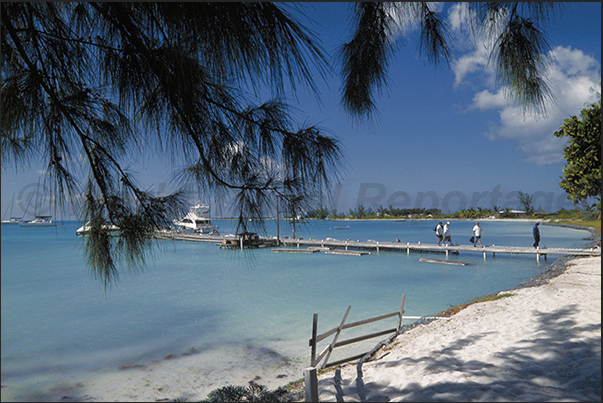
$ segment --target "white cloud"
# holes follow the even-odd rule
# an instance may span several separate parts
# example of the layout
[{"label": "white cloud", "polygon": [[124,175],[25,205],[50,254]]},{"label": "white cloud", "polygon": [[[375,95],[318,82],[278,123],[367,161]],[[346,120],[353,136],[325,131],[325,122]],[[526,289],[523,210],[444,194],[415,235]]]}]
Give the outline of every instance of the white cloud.
[{"label": "white cloud", "polygon": [[[556,47],[547,56],[549,67],[547,81],[557,102],[550,102],[546,107],[546,116],[525,114],[521,108],[506,98],[502,89],[492,92],[487,89],[475,93],[470,109],[487,110],[498,110],[499,121],[492,124],[485,135],[492,140],[502,139],[516,141],[520,150],[526,154],[526,161],[541,165],[556,163],[563,161],[563,149],[567,140],[554,137],[553,133],[559,129],[564,120],[574,115],[578,115],[583,108],[597,100],[591,89],[601,92],[600,63],[580,50],[569,47]],[[474,79],[469,74],[474,71],[478,71],[481,65],[478,59],[473,59],[470,55],[459,59],[467,64],[454,71],[460,81]]]},{"label": "white cloud", "polygon": [[467,20],[468,3],[455,3],[451,5],[448,11],[448,25],[452,31],[456,32],[460,32]]},{"label": "white cloud", "polygon": [[[412,7],[406,7],[410,4],[402,5],[391,2],[393,3],[384,3],[389,6],[386,10],[389,14],[396,24],[392,29],[392,33],[395,38],[401,37],[404,38],[420,29],[420,21],[417,19]],[[442,11],[444,7],[444,2],[427,2],[427,7],[432,11],[438,13]]]},{"label": "white cloud", "polygon": [[474,95],[472,107],[480,109],[496,109],[507,106],[509,105],[509,101],[505,96],[502,91],[498,91],[498,92],[494,94],[487,90],[484,90]]}]

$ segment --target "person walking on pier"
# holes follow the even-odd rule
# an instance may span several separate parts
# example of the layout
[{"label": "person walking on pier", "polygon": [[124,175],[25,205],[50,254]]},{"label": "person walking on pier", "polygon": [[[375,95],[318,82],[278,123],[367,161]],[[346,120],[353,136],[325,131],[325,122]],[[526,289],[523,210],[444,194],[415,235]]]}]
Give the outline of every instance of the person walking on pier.
[{"label": "person walking on pier", "polygon": [[444,225],[443,229],[443,233],[444,237],[443,242],[444,246],[447,241],[452,245],[451,236],[450,229],[449,231],[450,222],[448,222]]},{"label": "person walking on pier", "polygon": [[533,228],[533,233],[534,241],[535,241],[533,245],[536,248],[538,248],[540,240],[539,223],[540,222],[536,222]]},{"label": "person walking on pier", "polygon": [[441,243],[443,239],[443,229],[442,222],[439,222],[435,229],[436,235],[438,239],[438,246],[441,246]]},{"label": "person walking on pier", "polygon": [[480,226],[479,222],[476,222],[475,226],[473,228],[473,237],[474,241],[473,242],[474,248],[479,241],[480,246],[483,246],[481,242],[481,237],[484,233],[484,232]]}]

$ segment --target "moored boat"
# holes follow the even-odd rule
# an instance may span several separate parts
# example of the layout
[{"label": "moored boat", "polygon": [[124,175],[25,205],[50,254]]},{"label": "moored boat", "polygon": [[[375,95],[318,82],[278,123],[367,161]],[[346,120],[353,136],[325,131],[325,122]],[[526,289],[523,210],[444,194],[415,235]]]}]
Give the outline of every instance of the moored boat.
[{"label": "moored boat", "polygon": [[10,217],[7,219],[2,220],[2,224],[19,224],[21,221],[21,217],[16,217],[12,215],[13,211],[14,201],[14,192],[12,197],[10,206],[7,209],[5,213],[5,217],[9,210],[10,208]]},{"label": "moored boat", "polygon": [[[103,224],[102,228],[109,231],[110,235],[118,235],[120,230],[121,229],[117,226],[112,224]],[[81,236],[88,234],[91,228],[89,222],[88,222],[76,230],[76,235]]]},{"label": "moored boat", "polygon": [[11,216],[10,218],[1,222],[3,224],[19,224],[21,221],[21,217],[13,217]]},{"label": "moored boat", "polygon": [[218,230],[212,223],[210,217],[210,208],[208,205],[196,204],[198,205],[191,206],[189,211],[186,216],[180,219],[175,219],[173,222],[177,229],[185,231],[191,231],[195,233],[206,234],[213,234]]},{"label": "moored boat", "polygon": [[36,217],[32,220],[28,221],[20,221],[19,224],[20,227],[53,227],[57,225],[56,223],[52,221],[52,216],[34,216]]}]

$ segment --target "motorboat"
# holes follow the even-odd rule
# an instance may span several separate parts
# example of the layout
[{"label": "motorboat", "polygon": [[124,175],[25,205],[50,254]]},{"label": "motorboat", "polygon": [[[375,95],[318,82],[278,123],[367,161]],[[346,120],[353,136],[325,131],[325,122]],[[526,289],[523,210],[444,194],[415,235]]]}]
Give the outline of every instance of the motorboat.
[{"label": "motorboat", "polygon": [[202,204],[196,204],[198,205],[191,206],[189,211],[184,218],[172,220],[178,230],[189,231],[202,234],[212,234],[216,232],[216,227],[211,223],[210,214],[210,206]]},{"label": "motorboat", "polygon": [[1,224],[19,224],[21,221],[21,217],[13,217],[11,216],[10,218],[6,220],[2,220]]},{"label": "motorboat", "polygon": [[20,227],[53,227],[57,225],[56,223],[52,221],[52,216],[41,216],[37,215],[33,220],[27,221],[20,221],[19,224]]},{"label": "motorboat", "polygon": [[[102,227],[103,229],[108,230],[110,235],[118,235],[120,230],[121,229],[117,226],[112,224],[103,224]],[[90,227],[90,222],[88,222],[76,230],[76,235],[81,236],[88,234],[90,231],[91,225]]]}]

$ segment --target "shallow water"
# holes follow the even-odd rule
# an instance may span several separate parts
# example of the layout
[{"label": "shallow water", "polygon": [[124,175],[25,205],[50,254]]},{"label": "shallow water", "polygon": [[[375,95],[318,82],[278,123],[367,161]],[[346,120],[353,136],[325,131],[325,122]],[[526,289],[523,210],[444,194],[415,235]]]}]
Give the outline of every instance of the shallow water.
[{"label": "shallow water", "polygon": [[[359,257],[334,255],[271,253],[269,249],[247,250],[222,250],[212,243],[159,241],[157,257],[139,274],[122,276],[121,281],[106,294],[99,281],[92,278],[86,267],[81,238],[74,235],[79,223],[68,222],[55,228],[25,228],[3,224],[1,246],[2,400],[59,400],[72,392],[59,387],[64,384],[79,385],[79,397],[87,396],[86,387],[94,378],[153,369],[157,375],[175,367],[186,376],[195,374],[195,392],[201,400],[211,390],[229,383],[243,384],[261,373],[260,384],[274,382],[277,374],[280,385],[299,378],[309,363],[312,316],[318,312],[320,333],[338,325],[348,305],[352,306],[347,322],[359,320],[399,310],[401,294],[406,294],[405,314],[412,316],[430,315],[479,296],[512,288],[544,270],[553,260],[537,262],[534,256],[502,255],[484,260],[481,253],[465,253],[448,259],[473,263],[468,266],[441,265],[417,262],[420,257],[434,258],[433,254],[382,252]],[[326,238],[434,243],[433,221],[312,221],[295,229],[299,237],[318,239]],[[528,246],[533,243],[530,222],[484,222],[482,243],[489,245]],[[541,225],[541,247],[585,247],[588,231]],[[474,221],[452,221],[452,241],[467,245]],[[381,339],[373,339],[361,346],[342,348],[333,353],[332,360],[370,349]],[[214,220],[223,234],[234,233],[233,220]],[[280,237],[291,234],[290,223],[281,220]],[[275,221],[267,221],[267,235],[276,235]],[[396,317],[380,328],[395,327]],[[339,340],[355,335],[351,331]],[[348,224],[350,229],[334,229]]]}]

